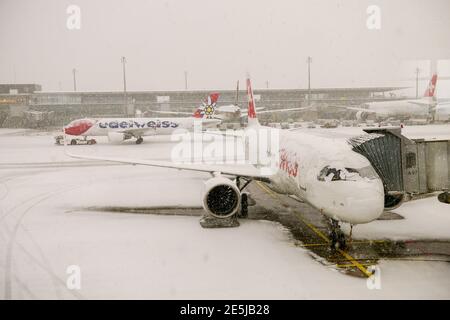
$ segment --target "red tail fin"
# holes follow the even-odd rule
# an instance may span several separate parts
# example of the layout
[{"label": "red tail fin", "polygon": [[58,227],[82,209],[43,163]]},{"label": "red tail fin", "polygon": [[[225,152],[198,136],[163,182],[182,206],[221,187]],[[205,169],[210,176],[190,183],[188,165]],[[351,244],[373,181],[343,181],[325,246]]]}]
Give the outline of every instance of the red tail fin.
[{"label": "red tail fin", "polygon": [[252,89],[251,85],[251,81],[248,77],[247,80],[247,87],[248,105],[248,118],[250,119],[254,119],[256,118],[256,114],[254,98]]},{"label": "red tail fin", "polygon": [[428,86],[426,90],[425,89],[424,97],[434,97],[435,93],[435,91],[437,80],[437,74],[433,74]]},{"label": "red tail fin", "polygon": [[206,105],[215,105],[217,102],[219,98],[220,94],[218,93],[210,93],[206,101]]},{"label": "red tail fin", "polygon": [[201,108],[197,108],[193,115],[194,118],[203,118],[203,117],[202,109]]},{"label": "red tail fin", "polygon": [[209,94],[205,102],[203,102],[203,106],[198,108],[197,109],[194,113],[193,116],[195,118],[204,118],[202,117],[210,118],[214,116],[215,110],[215,106],[219,98],[220,94],[218,93],[212,93],[210,94]]},{"label": "red tail fin", "polygon": [[258,126],[259,124],[256,113],[255,103],[254,98],[253,91],[251,86],[251,82],[250,78],[247,78],[247,86],[248,106],[248,124],[249,126],[254,125]]}]

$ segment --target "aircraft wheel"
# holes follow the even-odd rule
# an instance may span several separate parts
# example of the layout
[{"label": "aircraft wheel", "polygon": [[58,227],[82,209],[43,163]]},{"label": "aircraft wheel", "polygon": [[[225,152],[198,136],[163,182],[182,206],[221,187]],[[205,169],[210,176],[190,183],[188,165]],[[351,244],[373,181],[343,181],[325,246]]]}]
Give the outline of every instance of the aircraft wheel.
[{"label": "aircraft wheel", "polygon": [[335,250],[340,249],[345,249],[346,247],[346,243],[345,234],[340,230],[336,230],[338,231],[333,230],[330,234],[330,238],[331,244],[330,242],[331,249]]},{"label": "aircraft wheel", "polygon": [[136,144],[141,144],[143,142],[143,138],[141,137],[140,137],[136,140]]},{"label": "aircraft wheel", "polygon": [[243,193],[241,196],[241,207],[240,216],[244,218],[248,217],[248,197],[246,193]]},{"label": "aircraft wheel", "polygon": [[72,145],[76,145],[77,143],[76,139],[72,139],[70,144]]}]

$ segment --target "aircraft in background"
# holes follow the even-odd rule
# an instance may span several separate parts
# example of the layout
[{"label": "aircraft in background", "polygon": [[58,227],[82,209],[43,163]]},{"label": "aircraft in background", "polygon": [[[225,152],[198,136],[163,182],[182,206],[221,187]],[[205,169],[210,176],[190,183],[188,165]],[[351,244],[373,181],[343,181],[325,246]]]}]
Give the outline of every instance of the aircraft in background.
[{"label": "aircraft in background", "polygon": [[444,102],[438,102],[434,110],[434,120],[436,121],[440,121],[445,122],[450,121],[450,101],[446,101]]},{"label": "aircraft in background", "polygon": [[[353,225],[371,222],[381,215],[385,207],[385,196],[383,183],[368,159],[353,150],[346,141],[338,141],[331,138],[319,137],[299,131],[292,130],[279,130],[268,127],[261,126],[257,118],[254,98],[250,80],[247,78],[248,112],[248,125],[242,133],[247,145],[257,149],[258,155],[264,154],[271,155],[275,158],[269,171],[261,170],[259,160],[255,166],[251,165],[246,166],[225,164],[221,165],[191,163],[187,164],[165,161],[81,155],[66,153],[71,157],[85,159],[111,161],[115,162],[211,173],[211,177],[206,181],[202,201],[206,213],[217,218],[228,218],[237,214],[240,208],[242,214],[247,210],[247,195],[241,191],[253,180],[260,181],[272,190],[282,194],[294,195],[303,201],[308,203],[330,219],[332,247],[345,247],[345,237],[339,226],[339,222],[345,222]],[[278,134],[279,139],[274,151],[270,145],[264,146],[259,143],[252,144],[248,143],[255,133],[260,137],[274,136]]]},{"label": "aircraft in background", "polygon": [[[212,93],[204,103],[203,101],[203,105],[198,108],[196,112],[203,113],[209,118],[219,119],[225,122],[232,122],[234,121],[242,123],[247,116],[248,110],[239,106],[239,80],[237,83],[235,101],[233,104],[225,105],[217,105],[218,100],[221,94],[217,93]],[[257,108],[258,114],[285,112],[292,111],[290,112],[301,111],[311,108],[309,107],[303,107],[301,108],[288,108],[282,109],[264,110],[264,108]],[[189,114],[188,112],[176,111],[152,111],[154,112],[164,114],[185,115]]]},{"label": "aircraft in background", "polygon": [[344,107],[347,109],[356,111],[356,119],[362,121],[367,120],[370,116],[374,117],[378,120],[382,120],[390,118],[395,118],[406,119],[420,117],[433,117],[437,103],[435,95],[437,80],[437,74],[433,74],[424,95],[421,99],[387,101],[364,103],[365,108],[351,107]]},{"label": "aircraft in background", "polygon": [[[198,109],[191,117],[163,118],[148,118],[144,117],[126,118],[76,119],[63,128],[66,135],[89,137],[87,136],[107,136],[110,142],[121,142],[132,138],[136,138],[136,144],[142,144],[144,136],[161,135],[167,135],[171,134],[178,129],[184,129],[192,131],[195,125],[199,125],[203,128],[216,128],[222,121],[208,117]],[[211,101],[214,100],[214,97],[210,95],[207,100]],[[76,144],[76,139],[71,140]]]}]

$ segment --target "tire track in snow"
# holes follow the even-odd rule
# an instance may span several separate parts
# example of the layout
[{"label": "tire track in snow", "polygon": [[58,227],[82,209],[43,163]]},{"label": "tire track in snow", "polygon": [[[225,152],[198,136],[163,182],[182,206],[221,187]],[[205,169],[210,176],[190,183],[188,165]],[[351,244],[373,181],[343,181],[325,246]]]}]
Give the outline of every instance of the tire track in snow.
[{"label": "tire track in snow", "polygon": [[[68,289],[65,282],[58,277],[53,271],[48,261],[39,245],[33,239],[33,241],[45,263],[42,263],[37,259],[15,239],[19,228],[24,228],[21,224],[26,214],[39,204],[52,197],[59,194],[84,186],[84,185],[79,185],[62,190],[44,193],[29,199],[23,203],[15,206],[9,210],[0,217],[0,221],[10,214],[31,201],[33,202],[22,211],[21,211],[20,216],[15,225],[12,231],[8,229],[6,223],[3,224],[4,228],[10,233],[10,238],[7,247],[5,262],[5,276],[4,280],[5,282],[4,295],[5,299],[12,299],[12,261],[14,244],[16,245],[44,271],[51,277],[54,286],[62,286],[77,299],[82,299],[83,297],[77,292]],[[59,288],[57,290],[59,293]],[[36,201],[33,200],[39,199]]]}]

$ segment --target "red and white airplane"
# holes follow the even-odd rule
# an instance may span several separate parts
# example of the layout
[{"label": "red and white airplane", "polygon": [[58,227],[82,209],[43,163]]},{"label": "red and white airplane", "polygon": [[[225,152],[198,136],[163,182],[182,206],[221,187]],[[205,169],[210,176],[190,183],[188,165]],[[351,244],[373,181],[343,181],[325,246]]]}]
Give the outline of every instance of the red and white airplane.
[{"label": "red and white airplane", "polygon": [[[261,170],[261,164],[243,166],[239,165],[221,165],[188,163],[178,163],[174,161],[160,161],[137,159],[79,155],[67,153],[71,157],[84,159],[113,161],[115,162],[211,173],[211,177],[206,181],[203,196],[203,207],[208,214],[218,218],[227,218],[236,214],[246,206],[246,195],[242,192],[248,183],[242,184],[243,180],[248,182],[254,180],[261,181],[274,191],[283,194],[293,195],[317,209],[324,215],[329,218],[332,229],[331,236],[333,246],[345,246],[345,238],[339,226],[339,222],[345,222],[353,225],[367,223],[377,219],[383,212],[385,205],[385,196],[383,183],[367,158],[352,150],[351,145],[344,141],[331,138],[319,137],[299,131],[282,130],[261,126],[257,118],[254,99],[250,81],[247,78],[248,112],[248,125],[243,134],[247,145],[257,150],[258,154],[274,154],[274,162],[270,163],[269,170]],[[262,148],[260,143],[253,144],[251,139],[255,134],[259,137],[275,136],[280,137],[274,150],[269,146]]]},{"label": "red and white airplane", "polygon": [[420,117],[431,117],[437,104],[435,96],[435,90],[437,82],[437,74],[433,74],[431,78],[428,86],[424,93],[424,95],[421,99],[405,100],[386,101],[366,103],[364,104],[365,108],[350,107],[346,107],[346,109],[357,111],[356,116],[357,120],[365,120],[371,115],[380,120],[390,118],[395,118],[406,119]]},{"label": "red and white airplane", "polygon": [[[180,129],[193,130],[196,125],[206,128],[215,128],[221,121],[210,117],[204,111],[199,108],[191,117],[163,118],[112,118],[90,119],[78,119],[71,122],[64,128],[64,133],[69,135],[86,137],[91,136],[107,136],[110,142],[121,142],[128,139],[136,138],[136,144],[143,143],[143,136],[162,135],[170,135],[176,130]],[[207,98],[211,105],[218,99],[212,94]],[[209,105],[205,106],[214,112],[214,108]]]}]

